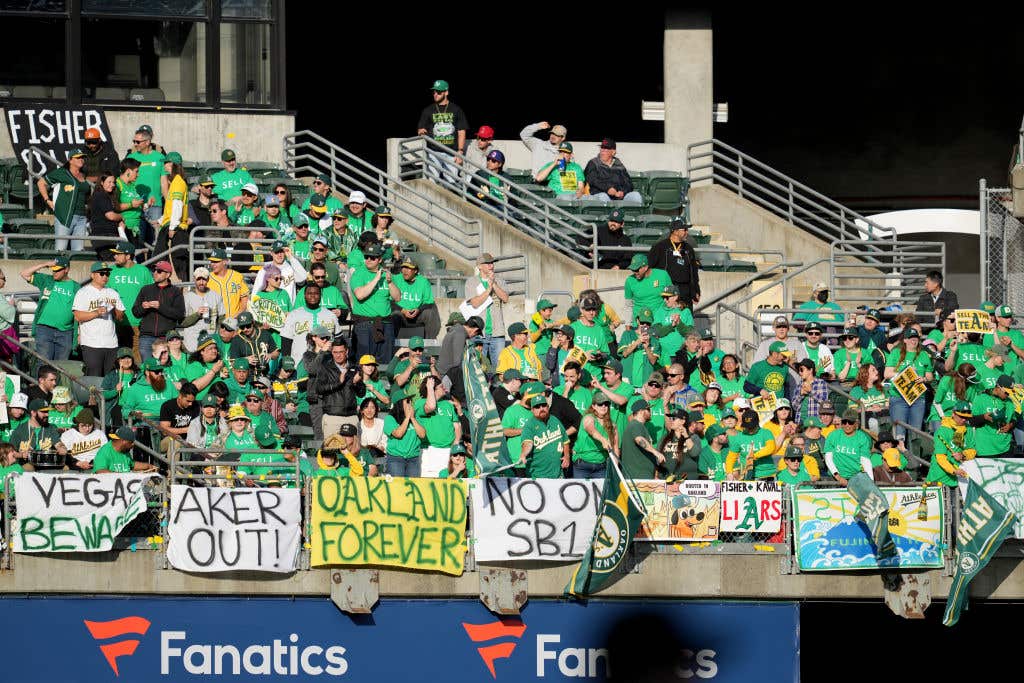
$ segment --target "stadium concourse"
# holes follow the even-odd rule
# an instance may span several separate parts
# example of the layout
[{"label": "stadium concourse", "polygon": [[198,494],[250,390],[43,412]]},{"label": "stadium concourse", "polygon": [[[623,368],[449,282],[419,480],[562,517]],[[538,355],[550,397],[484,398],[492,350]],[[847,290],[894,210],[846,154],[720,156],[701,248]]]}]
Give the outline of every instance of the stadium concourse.
[{"label": "stadium concourse", "polygon": [[[95,128],[35,185],[41,205],[3,204],[11,235],[36,234],[44,250],[11,240],[4,279],[20,277],[33,293],[2,300],[3,428],[0,450],[7,566],[34,563],[36,553],[157,549],[163,566],[186,572],[300,572],[315,567],[393,567],[453,575],[519,561],[578,564],[563,591],[578,598],[614,590],[623,573],[650,553],[649,567],[712,544],[738,568],[766,569],[743,554],[785,553],[784,574],[842,569],[882,570],[892,594],[918,570],[945,570],[952,562],[949,522],[963,483],[978,477],[979,462],[1006,463],[1024,449],[1024,344],[1011,307],[998,301],[965,311],[939,269],[929,271],[913,312],[868,299],[853,307],[832,302],[829,282],[817,282],[792,315],[778,314],[753,349],[719,348],[702,287],[704,242],[689,223],[686,179],[625,168],[613,139],[603,139],[594,159],[576,161],[570,125],[544,121],[524,126],[520,136],[534,166],[513,177],[488,125],[473,128],[438,79],[416,131],[429,143],[417,177],[529,237],[530,206],[523,198],[563,200],[597,223],[564,253],[599,270],[627,271],[616,311],[605,288],[581,287],[564,308],[543,297],[528,301],[501,274],[502,255],[481,250],[455,289],[438,286],[435,272],[420,272],[437,243],[402,238],[406,217],[375,185],[341,192],[331,172],[295,176],[224,149],[216,166],[195,161],[186,140],[165,139],[141,120],[123,156]],[[183,654],[186,634],[164,632],[161,664],[203,674],[232,663]],[[323,661],[301,642],[289,662],[338,676],[346,670],[345,649],[315,646]],[[601,654],[571,666],[551,643],[537,641],[536,664],[593,675]],[[786,634],[792,611],[749,620]],[[817,543],[822,538],[863,550],[837,558]],[[463,627],[474,644],[509,632]],[[709,672],[715,664],[701,651],[686,665]],[[980,567],[959,566],[960,592]],[[775,594],[828,589],[811,581]],[[89,508],[92,527],[76,520],[72,507]],[[110,636],[101,620],[88,628],[96,640]],[[624,589],[642,596],[650,576]],[[492,677],[496,664],[479,649]]]}]

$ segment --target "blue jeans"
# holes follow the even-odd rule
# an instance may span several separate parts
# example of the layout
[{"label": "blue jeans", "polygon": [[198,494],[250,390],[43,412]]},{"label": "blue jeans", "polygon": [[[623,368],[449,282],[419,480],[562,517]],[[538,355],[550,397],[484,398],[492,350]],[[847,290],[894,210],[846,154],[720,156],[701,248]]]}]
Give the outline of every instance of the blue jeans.
[{"label": "blue jeans", "polygon": [[[72,215],[70,225],[66,225],[55,219],[54,227],[56,235],[67,235],[84,237],[87,233],[87,221],[85,215]],[[75,252],[82,251],[84,247],[84,242],[80,239],[70,241],[70,250]],[[64,251],[68,250],[68,240],[55,239],[55,251]]]},{"label": "blue jeans", "polygon": [[384,340],[377,342],[374,338],[374,322],[366,320],[356,322],[353,328],[353,353],[356,358],[366,354],[372,355],[379,359],[386,358],[390,359],[394,352],[394,325],[389,317],[382,321]]},{"label": "blue jeans", "polygon": [[37,352],[43,357],[53,361],[61,361],[69,359],[72,347],[73,335],[73,330],[62,331],[45,325],[36,325],[36,344]]},{"label": "blue jeans", "polygon": [[139,353],[141,360],[143,363],[152,356],[152,348],[158,337],[147,335],[139,335]]},{"label": "blue jeans", "polygon": [[[890,398],[890,415],[893,421],[904,422],[917,429],[921,429],[925,416],[926,400],[922,397],[910,405],[898,394]],[[893,424],[893,435],[897,440],[906,442],[906,428]]]},{"label": "blue jeans", "polygon": [[418,456],[411,458],[405,458],[388,454],[386,457],[386,473],[392,476],[415,477],[420,477],[421,465],[421,458]]},{"label": "blue jeans", "polygon": [[638,191],[632,191],[625,194],[621,200],[617,199],[612,199],[607,193],[601,192],[589,195],[585,195],[580,199],[587,200],[618,201],[623,201],[639,203],[643,203],[643,197]]},{"label": "blue jeans", "polygon": [[599,464],[587,462],[582,460],[572,462],[573,478],[602,479],[606,477],[607,464],[603,463]]},{"label": "blue jeans", "polygon": [[507,346],[507,340],[505,337],[491,336],[486,336],[483,346],[484,352],[490,360],[492,365],[492,371],[496,371],[498,364],[498,359],[500,352]]}]

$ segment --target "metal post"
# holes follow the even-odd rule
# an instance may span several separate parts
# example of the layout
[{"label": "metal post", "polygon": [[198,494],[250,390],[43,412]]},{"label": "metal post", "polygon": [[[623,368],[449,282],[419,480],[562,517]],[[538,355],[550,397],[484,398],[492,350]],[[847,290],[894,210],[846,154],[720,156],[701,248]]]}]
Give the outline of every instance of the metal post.
[{"label": "metal post", "polygon": [[792,181],[787,182],[788,188],[788,216],[790,224],[794,224],[793,192],[793,186]]},{"label": "metal post", "polygon": [[[743,190],[743,158],[742,154],[737,156],[738,161],[737,176],[738,194],[742,199],[744,195]],[[714,159],[712,154],[712,164],[714,163]]]},{"label": "metal post", "polygon": [[989,265],[988,258],[988,215],[987,182],[983,177],[979,182],[979,208],[980,224],[979,228],[980,264],[979,270],[980,276],[980,301],[988,300],[989,279],[988,274]]}]

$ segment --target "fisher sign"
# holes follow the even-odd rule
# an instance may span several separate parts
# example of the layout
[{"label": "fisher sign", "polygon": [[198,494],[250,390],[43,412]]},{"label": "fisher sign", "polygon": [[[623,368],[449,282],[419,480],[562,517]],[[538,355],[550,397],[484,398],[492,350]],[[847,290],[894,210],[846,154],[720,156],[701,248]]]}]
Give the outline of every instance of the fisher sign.
[{"label": "fisher sign", "polygon": [[175,485],[172,489],[167,556],[171,566],[185,571],[204,572],[239,570],[290,572],[294,570],[300,544],[301,505],[299,489],[259,488],[203,488]]},{"label": "fisher sign", "polygon": [[454,575],[462,575],[466,548],[467,495],[465,483],[456,480],[395,477],[386,478],[370,477],[318,477],[313,481],[311,566],[338,565],[383,565],[437,571]]},{"label": "fisher sign", "polygon": [[77,147],[84,148],[86,129],[97,127],[105,144],[110,144],[111,135],[103,110],[95,107],[78,108],[55,106],[47,104],[32,104],[22,107],[6,109],[6,122],[12,145],[19,160],[30,169],[38,171],[41,164],[51,171],[54,163],[29,149],[34,146],[43,150],[62,163],[66,160],[70,150]]},{"label": "fisher sign", "polygon": [[476,559],[481,562],[523,560],[556,562],[578,560],[589,547],[602,499],[603,479],[558,480],[554,479],[523,479],[488,477],[470,482],[470,490],[473,512],[473,546]]},{"label": "fisher sign", "polygon": [[111,550],[116,536],[147,507],[143,489],[146,480],[154,476],[150,474],[100,474],[96,475],[23,473],[15,481],[15,495],[17,510],[13,534],[15,551],[24,553],[43,552],[98,552]]},{"label": "fisher sign", "polygon": [[756,481],[721,481],[721,530],[728,532],[755,532],[775,533],[781,530],[782,510],[782,484],[773,480],[760,480]]}]

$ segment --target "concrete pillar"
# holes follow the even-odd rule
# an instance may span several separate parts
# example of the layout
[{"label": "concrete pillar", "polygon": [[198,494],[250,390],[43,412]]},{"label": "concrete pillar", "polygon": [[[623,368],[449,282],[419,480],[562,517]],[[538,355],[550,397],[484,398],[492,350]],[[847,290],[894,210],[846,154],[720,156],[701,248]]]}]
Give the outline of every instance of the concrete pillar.
[{"label": "concrete pillar", "polygon": [[665,113],[664,127],[666,143],[685,145],[712,138],[713,78],[712,34],[710,10],[667,10],[666,15],[664,41],[664,91]]}]

